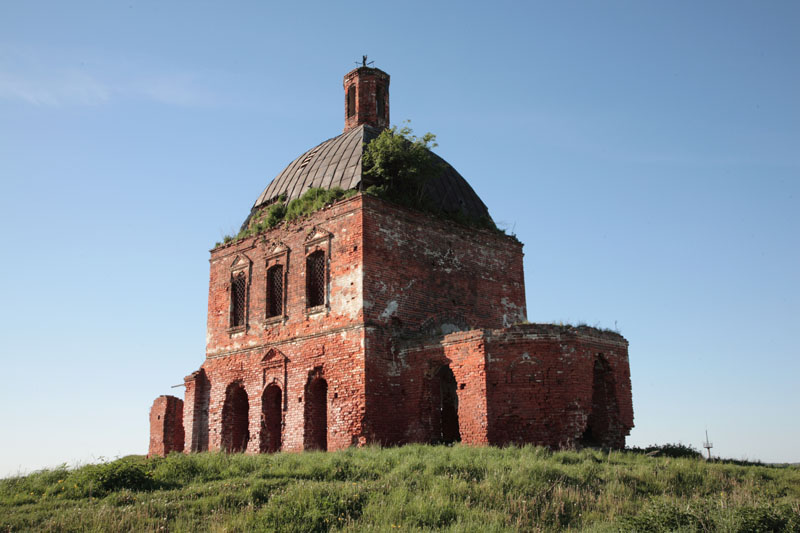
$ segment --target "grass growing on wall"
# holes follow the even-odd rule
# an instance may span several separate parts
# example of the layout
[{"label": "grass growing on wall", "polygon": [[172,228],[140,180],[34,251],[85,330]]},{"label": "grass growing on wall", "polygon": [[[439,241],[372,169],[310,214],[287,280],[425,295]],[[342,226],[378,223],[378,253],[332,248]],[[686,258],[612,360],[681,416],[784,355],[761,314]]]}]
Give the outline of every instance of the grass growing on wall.
[{"label": "grass growing on wall", "polygon": [[258,455],[209,453],[150,459],[134,455],[109,463],[69,470],[62,468],[0,481],[0,531],[314,531],[618,531],[800,531],[800,467],[708,463],[700,459],[651,457],[638,453],[588,450],[553,452],[537,447],[482,448],[410,445],[391,449],[367,448],[328,453],[317,452]]},{"label": "grass growing on wall", "polygon": [[281,195],[271,204],[255,211],[247,221],[247,226],[234,236],[225,236],[222,242],[217,242],[215,247],[237,241],[273,228],[282,223],[292,221],[315,212],[339,200],[349,198],[357,194],[357,190],[344,190],[340,188],[325,189],[321,188],[310,188],[301,196],[287,203],[285,194]]}]

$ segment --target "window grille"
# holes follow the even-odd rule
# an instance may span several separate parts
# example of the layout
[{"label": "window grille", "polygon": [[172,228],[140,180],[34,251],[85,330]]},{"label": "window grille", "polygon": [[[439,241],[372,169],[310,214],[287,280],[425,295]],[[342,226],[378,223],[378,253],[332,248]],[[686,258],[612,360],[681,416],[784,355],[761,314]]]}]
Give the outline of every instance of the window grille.
[{"label": "window grille", "polygon": [[232,300],[231,327],[245,326],[246,294],[246,277],[244,273],[240,272],[234,276],[232,283],[232,287],[231,296]]},{"label": "window grille", "polygon": [[283,309],[283,269],[282,265],[276,265],[269,269],[267,273],[267,317],[273,317],[282,315]]},{"label": "window grille", "polygon": [[325,304],[325,255],[323,251],[317,251],[307,257],[306,269],[307,307],[315,307]]},{"label": "window grille", "polygon": [[351,85],[348,89],[347,96],[347,117],[351,117],[355,115],[355,86]]}]

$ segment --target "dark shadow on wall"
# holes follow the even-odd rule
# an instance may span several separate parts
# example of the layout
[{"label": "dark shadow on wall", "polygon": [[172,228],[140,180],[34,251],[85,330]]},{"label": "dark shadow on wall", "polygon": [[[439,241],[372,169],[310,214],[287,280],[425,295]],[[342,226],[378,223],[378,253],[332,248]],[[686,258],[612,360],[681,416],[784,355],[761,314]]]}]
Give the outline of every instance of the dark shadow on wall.
[{"label": "dark shadow on wall", "polygon": [[433,417],[432,424],[433,433],[432,438],[432,443],[440,443],[449,444],[461,441],[458,414],[458,406],[457,383],[453,373],[448,365],[442,365],[434,375],[432,382]]},{"label": "dark shadow on wall", "polygon": [[261,432],[260,453],[273,453],[281,450],[282,406],[282,392],[279,386],[273,383],[266,387],[262,395]]},{"label": "dark shadow on wall", "polygon": [[195,381],[195,391],[193,411],[195,427],[193,431],[191,451],[200,452],[208,451],[209,443],[209,410],[211,386],[205,371],[201,369]]},{"label": "dark shadow on wall", "polygon": [[305,414],[304,449],[309,450],[327,450],[327,422],[328,386],[326,380],[319,376],[311,376],[306,387],[304,416]]},{"label": "dark shadow on wall", "polygon": [[618,426],[618,409],[616,395],[616,389],[613,374],[607,361],[602,354],[597,354],[594,361],[593,372],[591,409],[584,432],[579,440],[579,444],[584,447],[614,447],[617,443],[618,437],[614,431]]}]

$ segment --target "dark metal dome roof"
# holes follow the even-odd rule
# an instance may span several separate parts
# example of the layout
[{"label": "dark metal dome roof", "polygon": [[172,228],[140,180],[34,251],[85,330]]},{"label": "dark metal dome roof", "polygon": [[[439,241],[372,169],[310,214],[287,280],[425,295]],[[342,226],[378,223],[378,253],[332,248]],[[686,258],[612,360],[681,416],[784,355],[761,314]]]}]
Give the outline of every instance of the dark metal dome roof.
[{"label": "dark metal dome roof", "polygon": [[[338,187],[344,189],[360,189],[362,182],[362,157],[364,143],[372,140],[379,134],[379,130],[365,125],[360,125],[338,136],[325,141],[300,156],[291,163],[268,185],[255,202],[253,209],[271,203],[282,194],[286,194],[287,202],[297,198],[310,188],[332,189]],[[433,203],[448,212],[460,211],[471,217],[489,217],[488,209],[464,178],[450,165],[442,160],[445,168],[440,177],[429,181],[426,186],[428,194]]]}]

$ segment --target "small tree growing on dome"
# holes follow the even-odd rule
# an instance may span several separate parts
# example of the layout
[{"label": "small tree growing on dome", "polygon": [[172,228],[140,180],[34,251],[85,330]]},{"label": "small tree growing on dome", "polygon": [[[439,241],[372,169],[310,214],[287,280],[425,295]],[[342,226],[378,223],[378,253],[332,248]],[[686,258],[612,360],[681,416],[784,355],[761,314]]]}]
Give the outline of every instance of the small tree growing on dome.
[{"label": "small tree growing on dome", "polygon": [[407,120],[401,127],[395,126],[384,130],[373,140],[365,145],[362,160],[362,171],[365,178],[366,193],[409,207],[426,211],[436,211],[426,194],[425,187],[427,182],[441,174],[444,165],[432,153],[430,149],[437,146],[435,135],[429,132],[420,137],[414,136]]},{"label": "small tree growing on dome", "polygon": [[430,198],[427,186],[429,181],[440,177],[445,170],[447,164],[431,152],[431,148],[438,146],[435,135],[429,132],[420,137],[415,136],[407,120],[401,127],[395,126],[384,130],[371,142],[365,143],[362,159],[362,171],[364,178],[365,192],[391,202],[446,218],[468,226],[500,231],[489,217],[472,217],[461,211],[446,212]]}]

